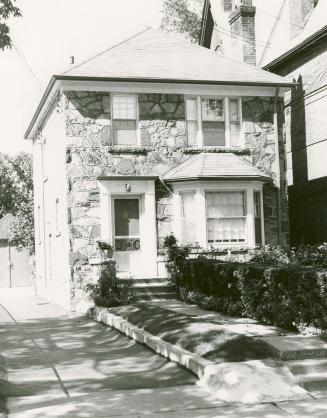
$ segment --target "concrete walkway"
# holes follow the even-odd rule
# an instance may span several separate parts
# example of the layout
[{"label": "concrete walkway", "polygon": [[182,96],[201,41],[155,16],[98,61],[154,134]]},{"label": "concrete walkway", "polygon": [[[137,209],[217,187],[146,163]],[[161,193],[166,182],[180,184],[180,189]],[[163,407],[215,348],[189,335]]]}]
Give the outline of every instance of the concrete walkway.
[{"label": "concrete walkway", "polygon": [[324,399],[292,403],[248,405],[229,405],[217,400],[195,384],[196,378],[187,371],[155,354],[140,344],[107,327],[101,325],[78,315],[68,313],[57,306],[30,294],[4,294],[0,289],[0,392],[2,403],[9,411],[9,417],[119,417],[236,417],[278,417],[293,416],[298,417],[327,416],[327,405]]}]

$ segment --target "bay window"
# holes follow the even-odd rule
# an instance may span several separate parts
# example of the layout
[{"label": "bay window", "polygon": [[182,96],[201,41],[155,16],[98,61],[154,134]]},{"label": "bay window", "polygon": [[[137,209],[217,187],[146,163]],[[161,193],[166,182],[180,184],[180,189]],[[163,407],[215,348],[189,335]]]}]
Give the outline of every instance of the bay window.
[{"label": "bay window", "polygon": [[113,133],[114,145],[137,145],[137,96],[135,95],[131,95],[113,94],[112,97],[112,115]]},{"label": "bay window", "polygon": [[241,145],[240,137],[241,131],[241,98],[215,97],[202,97],[197,99],[197,97],[186,97],[186,113],[188,142],[188,146],[218,146],[235,147]]},{"label": "bay window", "polygon": [[246,208],[245,193],[240,191],[221,192],[206,192],[206,209],[207,231],[207,238],[208,244],[235,243],[242,243],[246,242]]},{"label": "bay window", "polygon": [[254,214],[255,234],[255,244],[257,245],[261,245],[262,243],[262,225],[261,204],[261,195],[260,191],[255,191],[253,192],[254,204]]},{"label": "bay window", "polygon": [[195,191],[188,191],[180,193],[181,201],[181,228],[182,226],[181,242],[184,244],[188,244],[196,241],[196,232],[195,209],[194,203],[195,199]]}]

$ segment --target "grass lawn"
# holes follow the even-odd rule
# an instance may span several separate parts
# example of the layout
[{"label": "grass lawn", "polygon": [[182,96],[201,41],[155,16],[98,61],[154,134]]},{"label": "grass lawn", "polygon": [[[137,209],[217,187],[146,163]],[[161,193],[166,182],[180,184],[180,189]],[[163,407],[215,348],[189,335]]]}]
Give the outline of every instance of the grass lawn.
[{"label": "grass lawn", "polygon": [[174,344],[214,362],[232,362],[273,358],[274,353],[268,344],[253,337],[233,332],[228,330],[228,326],[210,322],[194,318],[159,307],[142,304],[109,309],[112,313],[120,316],[131,323],[168,342]]}]

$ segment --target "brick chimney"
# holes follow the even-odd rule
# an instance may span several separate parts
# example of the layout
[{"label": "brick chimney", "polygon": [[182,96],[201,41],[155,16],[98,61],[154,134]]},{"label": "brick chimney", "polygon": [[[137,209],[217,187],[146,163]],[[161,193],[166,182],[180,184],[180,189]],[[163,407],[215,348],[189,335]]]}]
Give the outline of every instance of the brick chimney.
[{"label": "brick chimney", "polygon": [[319,1],[316,0],[289,0],[289,5],[290,27],[290,39],[292,39],[299,35],[302,32],[306,22],[306,18]]},{"label": "brick chimney", "polygon": [[232,11],[229,17],[229,21],[232,39],[232,58],[252,65],[256,67],[256,55],[255,32],[255,18],[256,8],[252,4],[252,0],[232,0]]}]

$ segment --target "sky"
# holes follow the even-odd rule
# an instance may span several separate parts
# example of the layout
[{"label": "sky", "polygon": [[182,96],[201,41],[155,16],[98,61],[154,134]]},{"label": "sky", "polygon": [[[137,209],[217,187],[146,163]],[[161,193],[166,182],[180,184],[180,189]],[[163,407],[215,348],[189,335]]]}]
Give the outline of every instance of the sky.
[{"label": "sky", "polygon": [[30,141],[23,140],[23,136],[52,74],[60,73],[69,66],[69,57],[74,55],[76,63],[96,54],[140,31],[149,26],[158,28],[161,20],[162,0],[19,0],[15,3],[21,9],[22,17],[10,19],[9,24],[14,44],[13,49],[0,52],[0,152],[13,154],[23,151],[31,151]]}]

